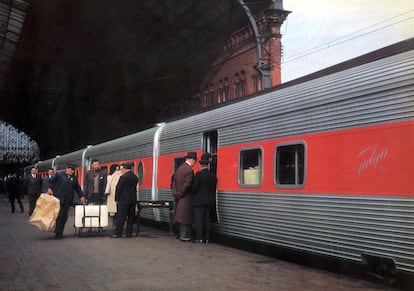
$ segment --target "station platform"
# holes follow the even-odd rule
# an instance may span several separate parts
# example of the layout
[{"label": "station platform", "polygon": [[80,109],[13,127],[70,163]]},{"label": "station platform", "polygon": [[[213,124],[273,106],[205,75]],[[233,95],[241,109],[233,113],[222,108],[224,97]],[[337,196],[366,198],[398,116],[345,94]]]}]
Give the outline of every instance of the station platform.
[{"label": "station platform", "polygon": [[101,236],[93,233],[80,237],[76,236],[73,225],[74,221],[73,207],[69,213],[69,219],[66,225],[63,239],[55,240],[54,233],[41,231],[28,223],[28,200],[24,198],[25,213],[21,213],[17,205],[15,213],[11,213],[9,204],[5,195],[0,195],[0,290],[158,290],[306,290],[310,291],[349,290],[396,290],[380,284],[348,277],[338,274],[311,268],[221,245],[216,243],[196,244],[179,241],[167,231],[142,226],[142,235],[129,238],[110,238],[112,231],[111,227],[105,228]]}]

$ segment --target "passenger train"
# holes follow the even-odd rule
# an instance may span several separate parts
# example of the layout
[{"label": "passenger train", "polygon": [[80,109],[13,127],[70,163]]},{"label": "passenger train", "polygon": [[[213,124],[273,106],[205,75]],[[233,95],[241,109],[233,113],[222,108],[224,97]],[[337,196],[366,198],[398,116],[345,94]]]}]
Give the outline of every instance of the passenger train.
[{"label": "passenger train", "polygon": [[[92,159],[98,159],[106,171],[113,163],[134,162],[134,171],[139,177],[139,200],[173,200],[170,188],[171,175],[182,162],[187,151],[196,151],[199,158],[204,151],[210,152],[213,158],[211,169],[218,177],[215,212],[214,233],[220,235],[297,252],[326,256],[336,260],[363,263],[377,262],[375,268],[384,268],[388,273],[401,272],[414,275],[414,39],[409,39],[277,87],[262,93],[177,120],[159,124],[143,131],[82,149],[37,163],[36,168],[44,175],[50,166],[59,171],[68,163],[76,164],[80,185]],[[168,209],[144,209],[143,217],[154,222],[169,222]]]}]

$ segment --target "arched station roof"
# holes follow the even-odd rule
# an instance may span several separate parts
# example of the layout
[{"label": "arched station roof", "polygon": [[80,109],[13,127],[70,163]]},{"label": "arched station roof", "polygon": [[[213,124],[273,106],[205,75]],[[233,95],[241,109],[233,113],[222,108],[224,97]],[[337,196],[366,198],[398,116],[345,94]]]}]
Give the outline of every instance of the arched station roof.
[{"label": "arched station roof", "polygon": [[[202,74],[193,74],[194,57],[202,55],[207,59],[215,47],[223,45],[230,35],[250,24],[245,8],[250,10],[253,17],[268,8],[283,9],[282,0],[128,0],[124,1],[72,0],[59,1],[53,0],[0,0],[0,89],[5,97],[0,98],[0,120],[8,122],[26,132],[37,141],[43,154],[50,156],[87,144],[93,144],[113,138],[108,130],[99,130],[100,136],[90,136],[100,119],[108,129],[108,117],[122,113],[117,121],[112,126],[118,135],[134,132],[147,121],[152,125],[158,112],[153,109],[151,103],[168,102],[178,96],[190,96],[185,85],[190,78],[195,84]],[[52,123],[59,132],[68,132],[64,137],[56,139],[49,138],[54,134],[44,130],[46,123]],[[127,104],[132,104],[141,110],[138,121],[136,110]],[[91,125],[79,131],[81,124]],[[203,68],[197,67],[198,72],[202,72]]]}]

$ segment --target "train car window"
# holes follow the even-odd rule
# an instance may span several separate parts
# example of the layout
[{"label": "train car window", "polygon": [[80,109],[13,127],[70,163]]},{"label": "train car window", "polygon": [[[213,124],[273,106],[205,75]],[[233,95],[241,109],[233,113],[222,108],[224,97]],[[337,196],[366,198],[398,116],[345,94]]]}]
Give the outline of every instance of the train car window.
[{"label": "train car window", "polygon": [[247,149],[240,151],[239,164],[239,184],[246,186],[257,186],[261,183],[262,171],[262,149]]},{"label": "train car window", "polygon": [[170,189],[172,189],[172,182],[173,184],[174,174],[175,172],[185,161],[186,160],[185,157],[181,156],[182,157],[178,157],[174,158],[173,170],[173,174],[171,176]]},{"label": "train car window", "polygon": [[101,169],[101,173],[105,176],[109,175],[108,174],[108,167],[106,166],[102,166]]},{"label": "train car window", "polygon": [[276,151],[276,161],[275,180],[277,185],[282,187],[285,186],[302,186],[304,182],[305,172],[305,148],[304,144],[290,144],[284,145],[277,146]]},{"label": "train car window", "polygon": [[138,182],[140,186],[143,180],[144,171],[144,167],[142,161],[140,161],[138,165]]},{"label": "train car window", "polygon": [[175,172],[177,168],[181,166],[185,161],[186,160],[185,157],[176,157],[178,158],[174,158],[174,165],[173,172]]}]

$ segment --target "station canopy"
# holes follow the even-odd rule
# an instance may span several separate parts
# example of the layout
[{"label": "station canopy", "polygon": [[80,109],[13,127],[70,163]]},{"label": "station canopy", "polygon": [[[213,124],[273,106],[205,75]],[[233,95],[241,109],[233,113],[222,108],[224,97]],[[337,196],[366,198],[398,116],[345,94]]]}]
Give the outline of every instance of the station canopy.
[{"label": "station canopy", "polygon": [[[200,82],[218,54],[217,51],[228,43],[230,37],[248,27],[253,16],[259,17],[265,9],[283,9],[281,0],[136,0],[114,1],[90,0],[0,0],[0,95],[3,88],[7,94],[0,99],[0,119],[14,125],[36,140],[42,150],[42,155],[52,156],[86,144],[94,144],[113,137],[130,133],[154,123],[159,112],[164,112],[163,104],[184,104],[184,98],[192,98],[193,91]],[[43,126],[48,123],[60,124],[56,132],[44,131]],[[105,131],[93,131],[88,129],[98,125],[109,129]],[[82,131],[77,130],[81,121],[89,126]],[[138,108],[143,114],[136,115]],[[134,104],[127,108],[123,104]],[[62,137],[52,139],[51,135]]]},{"label": "station canopy", "polygon": [[16,48],[23,26],[26,14],[29,4],[29,0],[0,0],[0,87],[4,81],[5,77],[9,70],[12,61],[15,54]]},{"label": "station canopy", "polygon": [[[152,0],[128,1],[122,5],[117,1],[105,1],[87,0],[83,1],[69,0],[64,1],[46,0],[31,1],[27,0],[0,0],[0,86],[9,71],[26,17],[28,13],[38,14],[40,10],[45,13],[36,17],[53,17],[54,9],[62,11],[72,11],[66,13],[82,13],[83,17],[93,19],[99,18],[96,14],[101,13],[103,23],[89,23],[103,29],[110,30],[104,22],[113,23],[109,20],[104,18],[111,14],[117,17],[117,10],[121,5],[130,6],[130,14],[121,19],[116,19],[117,22],[126,22],[122,27],[124,31],[119,30],[119,37],[128,37],[132,30],[134,37],[139,36],[139,45],[134,41],[134,53],[139,52],[142,65],[146,67],[147,73],[157,71],[163,66],[186,61],[187,57],[210,49],[225,40],[228,35],[249,24],[249,20],[244,9],[247,6],[254,16],[265,9],[281,5],[281,1],[271,0],[165,0]],[[118,52],[114,49],[114,59]],[[116,37],[108,40],[117,41]],[[112,12],[106,12],[102,15],[103,10]],[[67,21],[73,20],[68,17]],[[30,29],[26,30],[30,33]]]}]

